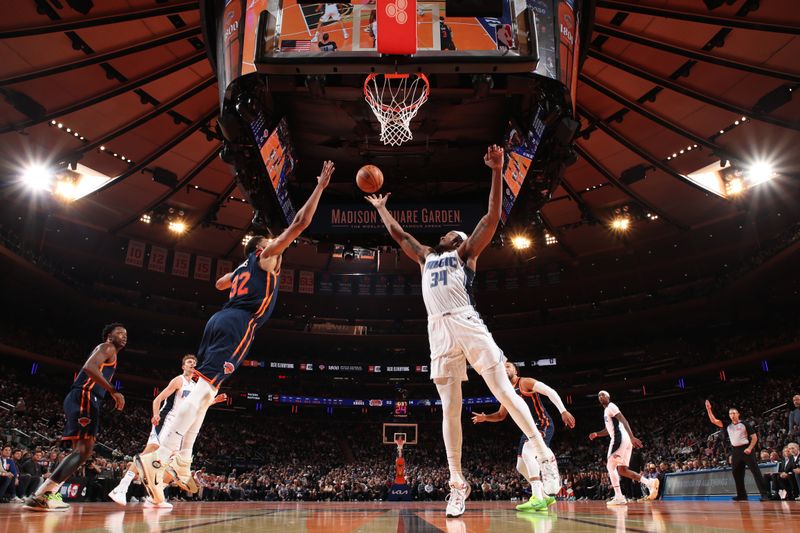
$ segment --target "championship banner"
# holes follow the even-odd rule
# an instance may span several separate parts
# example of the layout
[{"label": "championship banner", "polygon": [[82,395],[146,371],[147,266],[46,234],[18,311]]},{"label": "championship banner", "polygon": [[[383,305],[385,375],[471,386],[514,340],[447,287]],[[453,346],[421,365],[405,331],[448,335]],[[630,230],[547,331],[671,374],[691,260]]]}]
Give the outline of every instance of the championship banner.
[{"label": "championship banner", "polygon": [[204,256],[197,256],[195,262],[194,275],[194,279],[206,281],[210,281],[211,267],[212,259]]},{"label": "championship banner", "polygon": [[290,269],[281,269],[280,281],[279,292],[294,292],[294,277],[295,271]]},{"label": "championship banner", "polygon": [[338,281],[336,284],[336,292],[340,294],[352,294],[353,285],[352,282],[352,277],[347,275],[338,276]]},{"label": "championship banner", "polygon": [[389,288],[389,278],[385,276],[379,276],[375,282],[375,286],[374,295],[379,296],[385,296]]},{"label": "championship banner", "polygon": [[331,275],[326,273],[322,273],[319,277],[317,290],[321,293],[325,293],[328,294],[333,292],[333,281]]},{"label": "championship banner", "polygon": [[183,277],[188,277],[191,255],[185,252],[179,252],[175,251],[173,257],[172,274],[176,276]]},{"label": "championship banner", "polygon": [[139,241],[131,240],[130,239],[125,260],[126,264],[131,266],[142,267],[144,263],[145,248],[145,244]]},{"label": "championship banner", "polygon": [[371,276],[364,275],[359,277],[357,293],[360,296],[367,296],[371,295]]},{"label": "championship banner", "polygon": [[232,272],[233,268],[232,262],[228,260],[217,260],[216,279],[220,278],[226,274]]},{"label": "championship banner", "polygon": [[[484,202],[480,204],[405,204],[401,203],[390,205],[389,211],[404,229],[412,233],[431,233],[439,235],[455,229],[470,234],[486,211]],[[337,234],[342,233],[351,233],[370,234],[385,233],[385,227],[374,208],[365,203],[363,204],[352,204],[320,205],[309,229],[309,233]]]},{"label": "championship banner", "polygon": [[314,294],[314,273],[310,271],[300,271],[298,292],[302,294]]},{"label": "championship banner", "polygon": [[165,248],[157,246],[152,246],[151,249],[148,265],[148,270],[164,273],[165,271],[168,251]]}]

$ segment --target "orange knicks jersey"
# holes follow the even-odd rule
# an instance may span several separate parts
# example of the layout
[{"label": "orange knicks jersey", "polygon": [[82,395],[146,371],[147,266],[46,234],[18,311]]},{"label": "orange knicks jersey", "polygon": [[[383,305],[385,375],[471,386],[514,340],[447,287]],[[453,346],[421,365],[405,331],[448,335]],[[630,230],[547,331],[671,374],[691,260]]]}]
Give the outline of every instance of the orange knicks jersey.
[{"label": "orange knicks jersey", "polygon": [[232,279],[232,284],[229,295],[229,299],[222,309],[237,309],[246,311],[252,314],[252,319],[256,321],[257,328],[263,325],[269,317],[274,309],[277,298],[277,291],[279,280],[279,274],[266,273],[258,264],[258,258],[255,253],[251,253],[245,261],[235,269]]}]

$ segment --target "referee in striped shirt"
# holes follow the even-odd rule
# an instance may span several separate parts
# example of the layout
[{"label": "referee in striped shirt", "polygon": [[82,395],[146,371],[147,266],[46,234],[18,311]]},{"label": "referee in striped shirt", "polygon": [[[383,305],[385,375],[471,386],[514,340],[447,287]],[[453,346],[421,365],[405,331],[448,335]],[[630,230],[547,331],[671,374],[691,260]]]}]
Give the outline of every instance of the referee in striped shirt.
[{"label": "referee in striped shirt", "polygon": [[[761,495],[761,501],[770,501],[766,484],[758,467],[753,453],[758,437],[752,425],[740,420],[740,414],[737,408],[732,407],[728,410],[731,422],[727,427],[727,433],[732,449],[732,472],[736,487],[737,494],[732,500],[737,501],[746,501],[748,498],[744,483],[745,468],[749,468]],[[715,425],[722,428],[724,423],[714,416],[710,402],[706,400],[705,405],[710,421]]]}]

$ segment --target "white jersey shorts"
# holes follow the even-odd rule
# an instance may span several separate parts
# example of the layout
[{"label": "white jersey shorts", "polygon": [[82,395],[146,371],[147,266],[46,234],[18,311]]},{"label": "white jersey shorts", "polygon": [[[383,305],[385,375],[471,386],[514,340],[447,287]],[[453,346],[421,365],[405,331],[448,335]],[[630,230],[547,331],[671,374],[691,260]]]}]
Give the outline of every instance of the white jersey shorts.
[{"label": "white jersey shorts", "polygon": [[323,23],[331,21],[340,21],[342,17],[337,4],[325,4],[325,9],[324,13],[320,19]]},{"label": "white jersey shorts", "polygon": [[630,439],[623,437],[619,446],[616,450],[612,450],[614,444],[610,445],[607,459],[608,463],[612,466],[629,466],[633,448]]},{"label": "white jersey shorts", "polygon": [[466,366],[468,362],[480,374],[498,364],[505,364],[506,358],[477,312],[472,306],[464,306],[442,314],[428,316],[428,332],[431,356],[431,380],[450,377],[467,382]]}]

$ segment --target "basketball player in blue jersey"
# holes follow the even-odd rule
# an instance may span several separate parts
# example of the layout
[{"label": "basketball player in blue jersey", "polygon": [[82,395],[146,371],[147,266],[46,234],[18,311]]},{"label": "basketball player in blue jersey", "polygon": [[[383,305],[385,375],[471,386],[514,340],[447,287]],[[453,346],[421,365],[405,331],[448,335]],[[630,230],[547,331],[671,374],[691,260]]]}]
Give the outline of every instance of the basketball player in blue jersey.
[{"label": "basketball player in blue jersey", "polygon": [[63,502],[59,490],[62,484],[80,468],[92,454],[100,427],[100,414],[102,402],[107,392],[114,399],[116,410],[122,410],[126,402],[122,394],[115,390],[111,383],[116,368],[118,353],[127,345],[127,332],[123,324],[114,323],[104,326],[102,332],[103,342],[95,348],[78,374],[63,403],[66,420],[62,439],[72,441],[73,450],[58,466],[49,478],[42,483],[33,495],[26,499],[23,508],[32,511],[66,511],[70,506]]},{"label": "basketball player in blue jersey", "polygon": [[523,460],[531,475],[539,475],[539,465],[545,492],[552,495],[560,489],[560,481],[555,456],[546,446],[523,399],[514,392],[504,369],[506,359],[475,309],[472,287],[478,257],[489,244],[500,222],[504,157],[503,149],[493,144],[487,150],[483,161],[492,171],[488,210],[469,236],[459,231],[451,231],[441,237],[436,247],[424,246],[401,227],[385,206],[390,194],[365,197],[377,210],[390,235],[410,258],[421,266],[423,298],[428,315],[428,330],[431,355],[431,375],[442,402],[443,420],[443,435],[450,474],[450,491],[446,513],[447,518],[463,515],[470,488],[463,475],[461,467],[462,437],[461,417],[462,403],[461,381],[467,381],[466,366],[467,361],[481,375],[491,392],[505,408],[528,439],[522,451]]},{"label": "basketball player in blue jersey", "polygon": [[[575,419],[572,414],[567,411],[558,393],[553,389],[542,382],[531,378],[518,376],[517,366],[508,360],[505,364],[506,372],[515,392],[524,399],[534,417],[535,423],[542,434],[545,442],[549,449],[555,427],[552,419],[541,400],[540,394],[544,394],[558,409],[564,424],[572,430],[575,426]],[[517,470],[531,484],[531,496],[528,502],[515,507],[520,511],[540,511],[555,503],[555,498],[549,495],[544,496],[542,483],[539,475],[533,476],[528,472],[522,457],[522,450],[528,438],[523,434],[520,440],[517,452]],[[474,413],[471,420],[476,424],[486,422],[501,422],[507,418],[508,411],[501,405],[498,411],[489,414],[479,413]]]},{"label": "basketball player in blue jersey", "polygon": [[164,489],[173,479],[185,486],[189,486],[191,474],[191,454],[182,444],[187,436],[198,433],[206,413],[222,382],[230,376],[247,356],[257,330],[266,322],[275,306],[283,251],[311,224],[322,193],[329,183],[335,167],[331,161],[326,161],[317,180],[317,185],[303,207],[297,212],[293,221],[281,234],[274,238],[255,236],[245,244],[245,261],[232,272],[221,277],[216,283],[216,289],[229,291],[229,299],[221,311],[214,314],[207,322],[198,352],[198,363],[195,373],[198,379],[196,386],[176,410],[174,417],[166,422],[159,435],[159,448],[153,453],[136,455],[134,462],[153,503],[157,505],[164,501]]}]

